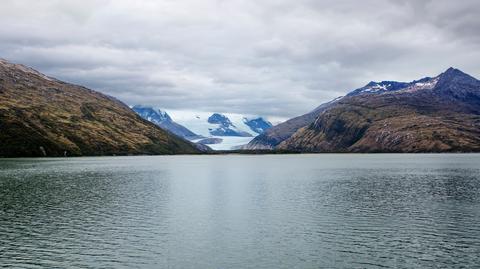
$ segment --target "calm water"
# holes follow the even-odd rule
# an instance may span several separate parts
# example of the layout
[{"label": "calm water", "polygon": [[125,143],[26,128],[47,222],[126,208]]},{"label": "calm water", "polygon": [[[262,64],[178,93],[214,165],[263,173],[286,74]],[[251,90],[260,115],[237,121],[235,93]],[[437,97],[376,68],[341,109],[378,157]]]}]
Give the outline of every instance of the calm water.
[{"label": "calm water", "polygon": [[332,155],[213,156],[183,156],[0,160],[0,266],[27,268],[321,268],[371,268],[384,267],[405,268],[480,267],[480,155]]}]

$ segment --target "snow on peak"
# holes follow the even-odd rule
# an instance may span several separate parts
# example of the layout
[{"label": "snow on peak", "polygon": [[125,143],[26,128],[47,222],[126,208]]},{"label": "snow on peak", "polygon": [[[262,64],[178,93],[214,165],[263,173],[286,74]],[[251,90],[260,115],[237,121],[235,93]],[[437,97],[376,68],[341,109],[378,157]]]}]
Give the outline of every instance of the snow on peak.
[{"label": "snow on peak", "polygon": [[135,111],[135,112],[144,118],[156,124],[159,124],[163,122],[170,122],[172,121],[169,115],[164,111],[160,109],[156,109],[152,107],[148,106],[136,105],[130,108]]},{"label": "snow on peak", "polygon": [[[248,144],[258,133],[250,128],[245,122],[245,118],[249,120],[259,118],[266,119],[258,116],[244,115],[233,113],[217,113],[196,111],[180,110],[168,110],[168,112],[172,118],[172,120],[186,127],[197,134],[204,136],[206,138],[221,138],[222,142],[221,143],[209,145],[213,150],[230,150],[242,145]],[[245,136],[229,136],[229,134],[233,134],[232,131]],[[211,118],[212,123],[209,122],[208,118]],[[223,126],[228,124],[228,129]]]},{"label": "snow on peak", "polygon": [[222,114],[216,113],[214,113],[207,119],[208,123],[215,124],[219,124],[224,127],[234,127],[234,126],[228,117]]},{"label": "snow on peak", "polygon": [[422,79],[411,82],[381,81],[383,82],[370,82],[365,86],[361,88],[355,90],[349,93],[348,96],[360,95],[365,93],[370,94],[379,94],[395,92],[405,92],[421,90],[428,89],[433,89],[436,85],[440,77],[431,78],[427,77]]},{"label": "snow on peak", "polygon": [[364,92],[372,92],[385,91],[392,85],[390,84],[386,85],[378,83],[375,84],[370,86],[363,87],[365,88],[361,91]]},{"label": "snow on peak", "polygon": [[389,92],[392,91],[396,91],[405,87],[409,84],[408,83],[402,82],[391,81],[387,81],[377,82],[372,81],[363,87],[355,90],[346,95],[349,96],[353,96],[362,94],[366,93],[368,94]]},{"label": "snow on peak", "polygon": [[430,90],[434,88],[438,82],[439,80],[439,76],[438,76],[434,78],[426,78],[416,81],[412,82],[409,86],[401,90],[403,92],[412,92],[420,90]]},{"label": "snow on peak", "polygon": [[250,127],[250,129],[258,134],[260,134],[262,133],[271,127],[272,127],[272,124],[268,121],[264,119],[261,117],[257,117],[249,119],[250,118],[244,117],[243,119],[243,123],[248,126]]}]

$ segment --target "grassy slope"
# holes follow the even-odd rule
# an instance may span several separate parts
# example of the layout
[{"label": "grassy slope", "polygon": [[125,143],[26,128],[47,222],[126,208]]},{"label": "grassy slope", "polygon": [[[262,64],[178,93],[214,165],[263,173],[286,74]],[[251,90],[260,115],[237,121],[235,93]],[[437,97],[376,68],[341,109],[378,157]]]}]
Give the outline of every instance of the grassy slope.
[{"label": "grassy slope", "polygon": [[465,152],[480,151],[480,118],[478,107],[467,103],[442,97],[430,90],[415,94],[386,94],[375,96],[370,95],[346,98],[338,104],[321,115],[310,125],[299,130],[291,137],[280,144],[279,149],[315,152]]},{"label": "grassy slope", "polygon": [[160,154],[195,153],[199,152],[194,145],[173,135],[142,119],[125,105],[116,99],[82,87],[47,78],[41,74],[18,65],[14,65],[0,61],[0,156],[43,156],[45,151],[47,156],[63,156],[66,150],[69,156],[95,155]]}]

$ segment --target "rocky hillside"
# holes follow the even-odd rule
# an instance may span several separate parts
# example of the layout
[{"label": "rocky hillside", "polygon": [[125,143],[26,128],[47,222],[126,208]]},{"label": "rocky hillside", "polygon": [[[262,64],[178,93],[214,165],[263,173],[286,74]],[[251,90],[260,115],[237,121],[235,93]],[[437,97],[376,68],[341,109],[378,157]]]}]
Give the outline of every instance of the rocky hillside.
[{"label": "rocky hillside", "polygon": [[0,156],[8,157],[25,156],[63,156],[100,155],[156,154],[198,153],[198,151],[193,144],[167,132],[140,117],[127,106],[121,102],[113,98],[80,86],[73,85],[53,79],[25,66],[10,63],[0,59]]},{"label": "rocky hillside", "polygon": [[303,127],[308,125],[315,120],[316,117],[322,112],[334,104],[338,100],[332,100],[332,101],[321,105],[312,111],[308,113],[288,120],[284,122],[274,126],[268,129],[264,132],[257,136],[251,141],[246,145],[242,147],[242,149],[253,150],[258,150],[273,149],[277,146],[283,141],[287,139],[292,135],[298,130]]},{"label": "rocky hillside", "polygon": [[319,114],[310,124],[299,129],[279,144],[276,148],[281,149],[308,152],[480,152],[480,81],[456,69],[451,68],[435,78],[429,77],[409,83],[372,83],[351,93],[337,101]]}]

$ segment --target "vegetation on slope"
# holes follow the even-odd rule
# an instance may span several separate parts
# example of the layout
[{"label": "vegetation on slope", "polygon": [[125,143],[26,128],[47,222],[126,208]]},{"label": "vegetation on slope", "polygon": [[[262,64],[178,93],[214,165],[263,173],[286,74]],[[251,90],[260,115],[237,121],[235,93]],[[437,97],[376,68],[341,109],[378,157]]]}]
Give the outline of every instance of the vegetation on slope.
[{"label": "vegetation on slope", "polygon": [[121,102],[111,97],[83,87],[62,82],[48,77],[32,69],[0,60],[0,156],[8,157],[29,156],[60,156],[105,155],[158,154],[198,153],[198,151],[193,144],[163,130],[140,117],[127,106]]}]

